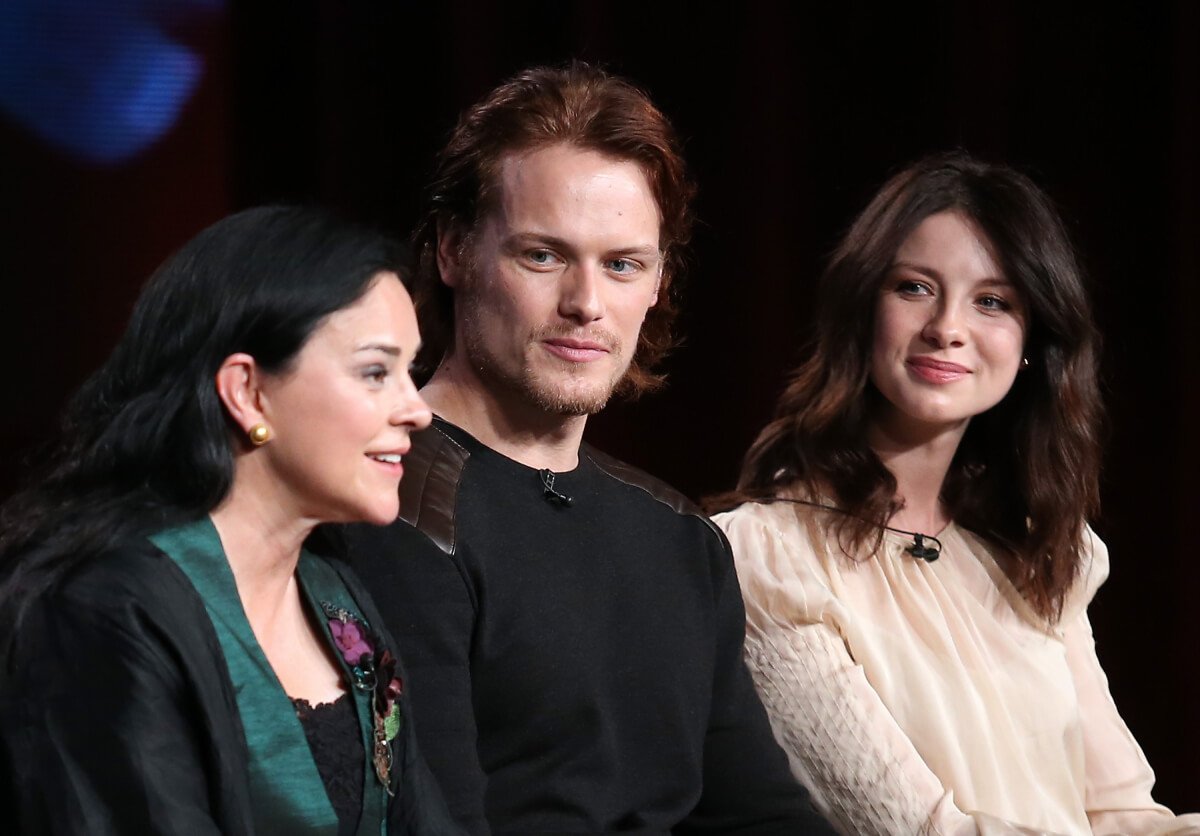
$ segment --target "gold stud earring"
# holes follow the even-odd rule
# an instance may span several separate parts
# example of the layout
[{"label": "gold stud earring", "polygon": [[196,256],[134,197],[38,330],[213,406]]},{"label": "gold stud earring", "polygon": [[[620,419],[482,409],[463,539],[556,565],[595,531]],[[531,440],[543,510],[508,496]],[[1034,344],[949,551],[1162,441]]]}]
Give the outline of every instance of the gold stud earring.
[{"label": "gold stud earring", "polygon": [[263,423],[260,422],[253,425],[248,432],[249,439],[254,446],[259,447],[267,443],[272,437],[270,429]]}]

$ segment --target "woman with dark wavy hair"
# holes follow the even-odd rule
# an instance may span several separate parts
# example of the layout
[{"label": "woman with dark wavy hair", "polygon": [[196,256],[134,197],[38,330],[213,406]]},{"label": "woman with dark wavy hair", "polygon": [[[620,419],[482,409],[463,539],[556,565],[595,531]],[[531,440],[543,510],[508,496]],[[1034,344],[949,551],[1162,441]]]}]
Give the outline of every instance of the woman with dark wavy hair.
[{"label": "woman with dark wavy hair", "polygon": [[1100,398],[1097,383],[1097,335],[1076,259],[1055,208],[1030,180],[1008,168],[953,154],[924,159],[891,178],[852,225],[821,278],[810,354],[787,385],[775,413],[745,457],[739,486],[716,518],[733,544],[748,615],[747,660],[797,777],[812,789],[824,812],[847,834],[1200,832],[1200,821],[1177,819],[1151,799],[1152,772],[1113,705],[1095,650],[1085,608],[1108,573],[1108,553],[1085,522],[1098,508]]},{"label": "woman with dark wavy hair", "polygon": [[412,737],[402,672],[370,598],[341,564],[315,555],[334,545],[318,524],[350,521],[391,522],[398,513],[398,483],[410,436],[432,418],[407,373],[420,341],[413,306],[399,277],[402,261],[389,240],[310,209],[271,207],[244,211],[210,226],[161,266],[141,293],[126,332],[111,356],[72,400],[47,472],[0,511],[0,802],[8,832],[295,834],[438,833],[455,831]]}]

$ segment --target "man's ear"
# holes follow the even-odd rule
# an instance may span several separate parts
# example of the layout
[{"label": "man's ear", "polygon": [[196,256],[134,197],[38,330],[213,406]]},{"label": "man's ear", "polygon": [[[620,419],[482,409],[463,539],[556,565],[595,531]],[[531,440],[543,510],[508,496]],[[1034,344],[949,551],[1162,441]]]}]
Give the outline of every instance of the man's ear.
[{"label": "man's ear", "polygon": [[453,288],[459,287],[468,266],[469,257],[468,248],[468,234],[461,224],[446,220],[439,220],[437,227],[437,264],[441,281],[447,286]]},{"label": "man's ear", "polygon": [[654,307],[657,303],[663,282],[663,276],[665,260],[665,253],[664,256],[659,260],[653,293],[651,298],[649,307]]},{"label": "man's ear", "polygon": [[225,359],[214,376],[217,393],[230,417],[247,435],[256,424],[265,423],[261,388],[262,373],[253,357],[245,353],[235,353]]}]

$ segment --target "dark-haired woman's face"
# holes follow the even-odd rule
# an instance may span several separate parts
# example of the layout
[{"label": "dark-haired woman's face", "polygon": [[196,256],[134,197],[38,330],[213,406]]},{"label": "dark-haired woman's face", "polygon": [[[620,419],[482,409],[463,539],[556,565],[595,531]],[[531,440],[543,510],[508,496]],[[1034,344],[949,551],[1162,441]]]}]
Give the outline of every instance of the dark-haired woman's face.
[{"label": "dark-haired woman's face", "polygon": [[263,465],[276,488],[278,503],[292,511],[295,517],[318,521],[365,521],[385,525],[398,515],[398,485],[402,472],[401,457],[409,450],[411,433],[428,426],[432,415],[410,379],[409,368],[420,342],[413,305],[404,287],[394,274],[383,273],[359,301],[330,315],[309,338],[289,371],[266,380],[261,388],[263,416],[272,433],[272,440],[249,455],[264,457]]},{"label": "dark-haired woman's face", "polygon": [[901,245],[878,296],[870,378],[886,400],[885,414],[876,416],[876,423],[899,434],[923,434],[948,428],[965,428],[969,419],[993,407],[1008,393],[1021,366],[1026,324],[1025,305],[1019,290],[1008,281],[992,255],[990,243],[975,224],[958,212],[942,212],[926,218]]}]

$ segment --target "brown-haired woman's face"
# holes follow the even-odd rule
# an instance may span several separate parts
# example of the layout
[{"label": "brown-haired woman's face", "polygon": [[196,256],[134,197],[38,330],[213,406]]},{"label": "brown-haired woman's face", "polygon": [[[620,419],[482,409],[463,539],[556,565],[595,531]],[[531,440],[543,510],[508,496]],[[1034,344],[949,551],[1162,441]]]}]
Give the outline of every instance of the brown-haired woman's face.
[{"label": "brown-haired woman's face", "polygon": [[952,210],[927,217],[901,244],[878,295],[871,362],[871,379],[886,401],[883,414],[875,416],[875,421],[905,435],[965,426],[969,420],[996,405],[1008,393],[1021,366],[1026,328],[1026,307],[1020,291],[1008,281],[992,255],[990,242],[969,218]]}]

